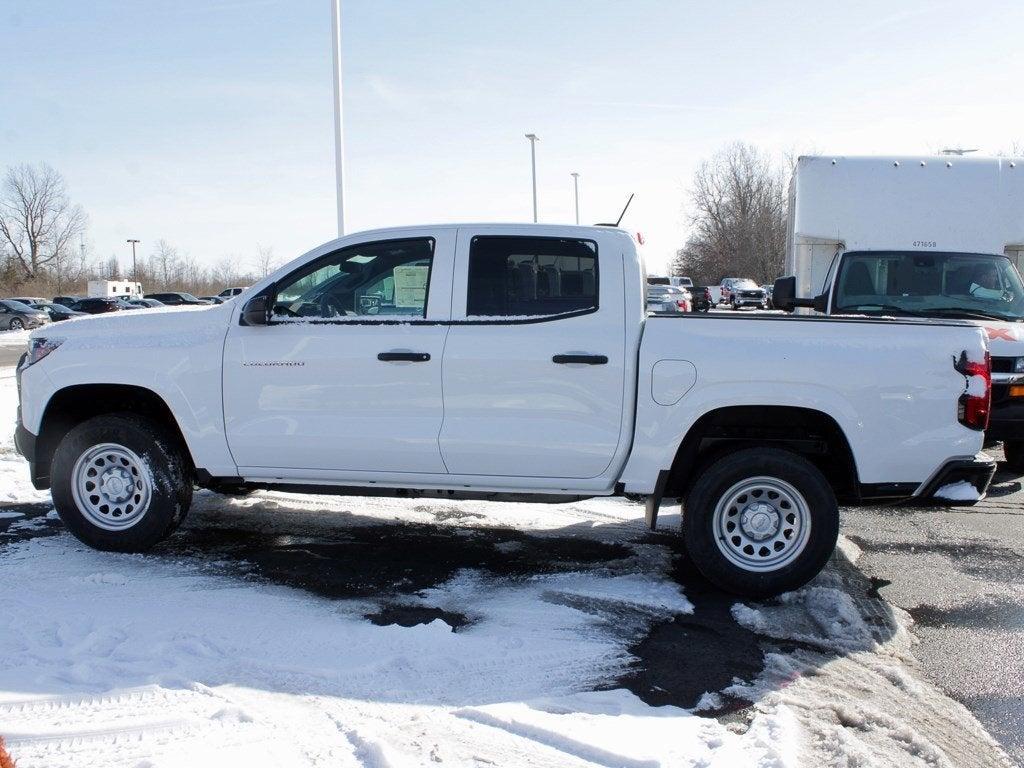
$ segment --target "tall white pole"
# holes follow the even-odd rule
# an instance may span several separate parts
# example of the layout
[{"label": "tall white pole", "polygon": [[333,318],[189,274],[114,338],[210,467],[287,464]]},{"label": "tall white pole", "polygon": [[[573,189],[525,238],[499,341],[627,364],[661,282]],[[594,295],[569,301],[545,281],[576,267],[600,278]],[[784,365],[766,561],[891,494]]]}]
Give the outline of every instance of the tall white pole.
[{"label": "tall white pole", "polygon": [[578,182],[580,173],[576,172],[572,172],[571,175],[574,180],[574,189],[575,211],[575,222],[578,226],[580,222],[579,209],[579,184]]},{"label": "tall white pole", "polygon": [[332,42],[333,64],[334,98],[335,167],[336,171],[336,193],[338,237],[345,235],[344,201],[344,147],[342,93],[341,29],[341,0],[331,0],[332,20]]},{"label": "tall white pole", "polygon": [[538,223],[537,188],[535,143],[540,139],[533,133],[524,135],[530,141],[531,149],[532,192],[533,202],[533,219],[534,223]]}]

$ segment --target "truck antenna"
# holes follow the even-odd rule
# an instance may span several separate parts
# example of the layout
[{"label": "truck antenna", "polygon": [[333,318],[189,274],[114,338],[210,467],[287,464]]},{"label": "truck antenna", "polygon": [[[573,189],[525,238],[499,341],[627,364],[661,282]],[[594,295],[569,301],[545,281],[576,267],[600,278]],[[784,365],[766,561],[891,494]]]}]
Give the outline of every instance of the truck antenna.
[{"label": "truck antenna", "polygon": [[594,225],[599,226],[618,227],[625,215],[636,193],[631,193],[620,215],[614,224],[608,223],[600,223]]}]

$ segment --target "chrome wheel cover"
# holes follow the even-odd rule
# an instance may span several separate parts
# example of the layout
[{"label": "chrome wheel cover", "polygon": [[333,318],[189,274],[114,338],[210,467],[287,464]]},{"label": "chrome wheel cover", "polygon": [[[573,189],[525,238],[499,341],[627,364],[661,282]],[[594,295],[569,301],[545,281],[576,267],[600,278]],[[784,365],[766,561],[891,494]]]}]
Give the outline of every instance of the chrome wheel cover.
[{"label": "chrome wheel cover", "polygon": [[811,514],[805,498],[794,486],[778,478],[761,476],[745,479],[735,484],[723,493],[714,509],[713,529],[716,545],[729,562],[746,571],[762,573],[776,571],[792,563],[806,547],[811,529]]},{"label": "chrome wheel cover", "polygon": [[107,531],[120,531],[130,528],[140,521],[148,509],[152,495],[152,478],[144,461],[135,453],[121,444],[105,443],[88,448],[77,460],[72,471],[72,492],[77,507],[92,524]]}]

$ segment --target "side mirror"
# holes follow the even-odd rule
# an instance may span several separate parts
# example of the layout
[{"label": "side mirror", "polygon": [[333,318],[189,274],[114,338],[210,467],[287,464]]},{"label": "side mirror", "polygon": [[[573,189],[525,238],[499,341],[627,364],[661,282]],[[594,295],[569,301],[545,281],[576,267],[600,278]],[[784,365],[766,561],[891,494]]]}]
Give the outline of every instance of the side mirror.
[{"label": "side mirror", "polygon": [[795,276],[787,276],[776,280],[773,287],[772,302],[775,308],[788,312],[793,312],[795,308],[800,307],[810,308],[820,313],[826,313],[828,305],[828,294],[820,294],[812,299],[796,298],[796,287]]},{"label": "side mirror", "polygon": [[271,301],[273,292],[272,288],[270,288],[246,302],[243,308],[240,319],[240,325],[247,326],[255,326],[268,325],[270,320]]},{"label": "side mirror", "polygon": [[795,307],[795,291],[796,289],[795,276],[780,277],[774,282],[772,296],[772,302],[775,308],[788,312],[792,312]]}]

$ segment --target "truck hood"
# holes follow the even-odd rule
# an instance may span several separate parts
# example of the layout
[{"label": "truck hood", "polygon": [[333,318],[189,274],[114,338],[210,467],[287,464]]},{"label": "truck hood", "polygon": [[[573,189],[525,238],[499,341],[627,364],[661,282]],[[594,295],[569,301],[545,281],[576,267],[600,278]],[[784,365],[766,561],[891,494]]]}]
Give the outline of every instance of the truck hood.
[{"label": "truck hood", "polygon": [[174,347],[189,346],[206,339],[212,334],[225,332],[231,313],[232,306],[225,304],[202,307],[173,307],[121,312],[72,318],[57,324],[48,325],[32,332],[29,338],[57,340],[82,348],[121,350],[140,347]]}]

